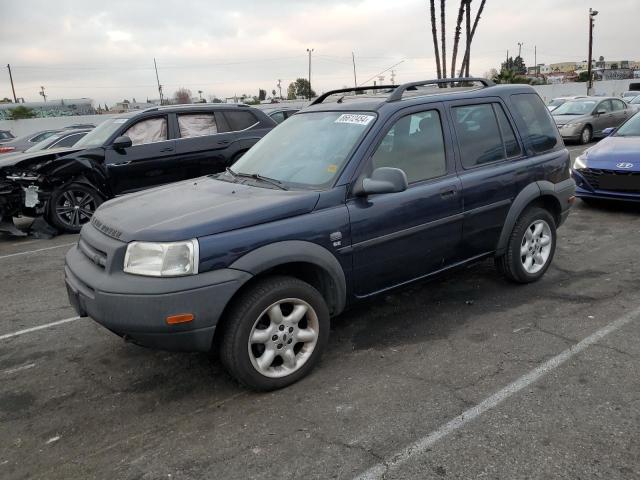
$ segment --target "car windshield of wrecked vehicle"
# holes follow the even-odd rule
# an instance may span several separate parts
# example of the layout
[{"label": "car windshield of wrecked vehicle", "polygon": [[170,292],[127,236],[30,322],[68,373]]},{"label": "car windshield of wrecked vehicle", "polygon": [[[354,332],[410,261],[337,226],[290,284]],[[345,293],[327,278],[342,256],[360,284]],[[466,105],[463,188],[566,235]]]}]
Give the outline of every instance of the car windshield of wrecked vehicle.
[{"label": "car windshield of wrecked vehicle", "polygon": [[275,129],[261,140],[232,166],[230,170],[217,176],[221,180],[232,181],[252,176],[266,178],[277,182],[286,188],[317,189],[327,188],[332,184],[366,131],[376,118],[374,113],[313,112],[295,115]]},{"label": "car windshield of wrecked vehicle", "polygon": [[127,119],[123,118],[112,118],[103,122],[85,136],[75,144],[75,147],[84,149],[89,148],[94,148],[102,146],[109,137],[125,123]]}]

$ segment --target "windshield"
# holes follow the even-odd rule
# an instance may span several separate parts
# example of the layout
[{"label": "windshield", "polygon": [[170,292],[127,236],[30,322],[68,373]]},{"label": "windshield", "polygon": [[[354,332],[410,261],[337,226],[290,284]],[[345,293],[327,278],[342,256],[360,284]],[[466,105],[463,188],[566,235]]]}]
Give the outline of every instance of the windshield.
[{"label": "windshield", "polygon": [[[376,117],[374,113],[312,112],[295,115],[277,127],[262,139],[232,166],[232,174],[257,175],[275,180],[289,186],[304,188],[327,188],[335,179],[348,159],[350,154]],[[225,174],[223,178],[227,181],[229,174]]]},{"label": "windshield", "polygon": [[31,147],[24,151],[27,152],[34,152],[46,149],[47,148],[53,143],[63,136],[61,134],[57,134],[49,137],[37,143]]},{"label": "windshield", "polygon": [[597,101],[591,100],[576,100],[574,101],[568,101],[564,103],[554,110],[552,114],[555,116],[560,115],[581,115],[590,114],[595,106]]},{"label": "windshield", "polygon": [[629,101],[629,104],[640,104],[640,95],[637,96],[633,98],[633,99]]},{"label": "windshield", "polygon": [[74,147],[85,148],[93,148],[103,146],[106,140],[128,120],[127,118],[112,118],[103,122],[76,143]]},{"label": "windshield", "polygon": [[559,106],[566,102],[566,100],[562,99],[553,99],[555,100],[551,100],[548,104],[548,106]]},{"label": "windshield", "polygon": [[640,114],[637,113],[621,126],[617,131],[614,136],[627,137],[635,137],[640,136]]}]

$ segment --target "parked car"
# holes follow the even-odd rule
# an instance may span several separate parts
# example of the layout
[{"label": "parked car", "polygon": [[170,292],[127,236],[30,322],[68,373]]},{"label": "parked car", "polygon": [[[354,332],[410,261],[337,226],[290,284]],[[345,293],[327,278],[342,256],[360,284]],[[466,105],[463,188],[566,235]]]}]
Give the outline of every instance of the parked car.
[{"label": "parked car", "polygon": [[[169,350],[208,351],[216,344],[225,368],[243,384],[261,391],[283,387],[309,374],[329,341],[329,318],[340,314],[347,306],[395,288],[480,259],[495,257],[499,270],[510,280],[524,284],[538,280],[550,266],[556,245],[556,229],[568,217],[575,186],[569,174],[569,155],[542,100],[529,85],[496,85],[485,79],[466,79],[464,86],[476,81],[486,88],[427,88],[453,79],[416,82],[396,87],[390,95],[350,100],[342,90],[326,93],[268,134],[231,167],[219,174],[154,189],[103,203],[82,230],[78,243],[66,255],[65,277],[70,301],[80,316],[89,316],[113,332],[139,344]],[[325,102],[338,93],[342,102]]]},{"label": "parked car", "polygon": [[13,140],[15,137],[10,131],[6,130],[0,130],[0,144]]},{"label": "parked car", "polygon": [[640,93],[640,91],[636,90],[629,90],[631,91],[627,91],[623,92],[621,96],[623,100],[627,101],[629,99],[638,96]]},{"label": "parked car", "polygon": [[587,97],[585,96],[568,96],[566,97],[560,97],[552,99],[547,105],[547,107],[551,112],[555,110],[556,108],[565,103],[568,101]]},{"label": "parked car", "polygon": [[78,124],[72,124],[64,127],[64,129],[92,129],[96,127],[96,125],[91,123],[82,123]]},{"label": "parked car", "polygon": [[640,111],[640,95],[639,95],[635,97],[634,97],[627,101],[629,108],[633,109],[634,113]]},{"label": "parked car", "polygon": [[0,154],[23,152],[32,146],[61,131],[59,130],[43,130],[32,134],[19,137],[13,139],[0,145]]},{"label": "parked car", "polygon": [[617,129],[611,128],[604,131],[608,136],[576,158],[572,170],[572,175],[576,182],[576,195],[586,202],[594,202],[601,199],[609,199],[633,201],[640,201],[640,113],[637,113]]},{"label": "parked car", "polygon": [[25,152],[33,152],[48,149],[66,147],[72,147],[90,131],[90,129],[66,129],[58,133],[56,133],[27,149]]},{"label": "parked car", "polygon": [[552,112],[553,117],[564,140],[578,141],[583,144],[587,144],[594,138],[603,137],[603,130],[610,127],[618,127],[633,114],[633,110],[628,107],[624,101],[614,97],[587,97],[579,99],[567,101]]},{"label": "parked car", "polygon": [[[37,215],[44,215],[45,220],[58,229],[69,232],[78,232],[83,224],[89,220],[96,207],[105,200],[123,194],[159,185],[218,172],[231,165],[277,124],[262,112],[244,105],[205,104],[158,107],[120,115],[106,120],[74,145],[78,152],[44,162],[25,160],[0,168],[0,178],[10,178],[24,193],[20,201],[4,202],[16,206],[21,204]],[[20,208],[4,213],[3,217],[21,215]]]},{"label": "parked car", "polygon": [[288,107],[275,107],[273,108],[266,108],[262,109],[267,115],[279,124],[300,110],[298,108]]}]

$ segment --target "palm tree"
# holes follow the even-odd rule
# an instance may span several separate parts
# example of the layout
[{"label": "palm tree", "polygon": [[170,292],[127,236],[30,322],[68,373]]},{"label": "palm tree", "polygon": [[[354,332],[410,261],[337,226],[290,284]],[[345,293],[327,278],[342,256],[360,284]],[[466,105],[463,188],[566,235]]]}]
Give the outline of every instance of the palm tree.
[{"label": "palm tree", "polygon": [[446,48],[445,15],[445,10],[446,0],[440,0],[441,14],[441,38],[442,60],[442,66],[443,78],[447,76]]},{"label": "palm tree", "polygon": [[469,75],[469,66],[470,46],[473,40],[479,20],[483,11],[486,1],[487,0],[481,0],[479,8],[476,14],[472,29],[463,60],[462,64],[461,69],[458,76],[461,77],[465,68],[466,68],[467,76]]},{"label": "palm tree", "polygon": [[[437,70],[437,75],[438,79],[442,78],[442,74],[440,60],[439,49],[438,45],[437,32],[435,12],[435,0],[430,0],[431,22],[432,30],[432,34],[434,46]],[[444,46],[444,40],[443,43]],[[446,71],[445,74],[446,77]]]},{"label": "palm tree", "polygon": [[460,39],[461,27],[462,22],[466,3],[472,0],[461,0],[457,18],[455,31],[454,38],[454,42],[452,58],[451,67],[451,78],[455,77],[455,68],[458,50],[459,43]]}]

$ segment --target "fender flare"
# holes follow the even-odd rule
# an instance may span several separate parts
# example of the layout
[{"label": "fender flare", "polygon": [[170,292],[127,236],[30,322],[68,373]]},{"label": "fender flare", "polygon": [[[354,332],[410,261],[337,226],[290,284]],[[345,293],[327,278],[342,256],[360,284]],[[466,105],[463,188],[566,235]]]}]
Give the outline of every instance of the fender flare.
[{"label": "fender flare", "polygon": [[542,195],[541,189],[539,183],[549,183],[551,186],[551,192],[554,192],[552,184],[549,182],[535,182],[526,186],[516,197],[512,203],[506,218],[501,232],[496,250],[496,255],[498,256],[503,255],[506,250],[509,238],[517,220],[520,215],[525,208],[529,204],[534,200]]},{"label": "fender flare", "polygon": [[338,315],[345,307],[347,294],[345,274],[340,264],[334,255],[324,247],[311,242],[294,240],[273,243],[258,248],[244,255],[227,267],[250,273],[255,276],[270,269],[284,264],[300,262],[312,264],[324,270],[331,278],[336,288],[332,315]]}]

